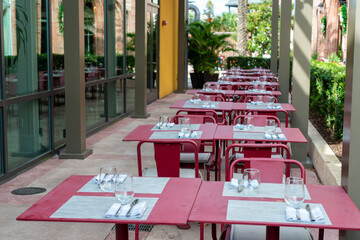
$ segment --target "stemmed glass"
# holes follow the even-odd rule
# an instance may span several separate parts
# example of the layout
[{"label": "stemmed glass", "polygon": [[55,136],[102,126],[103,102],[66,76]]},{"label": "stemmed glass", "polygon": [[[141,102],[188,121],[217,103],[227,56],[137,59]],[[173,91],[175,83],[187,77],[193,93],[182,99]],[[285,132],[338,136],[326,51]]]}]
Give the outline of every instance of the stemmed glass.
[{"label": "stemmed glass", "polygon": [[265,131],[266,133],[272,135],[270,134],[274,134],[276,130],[276,123],[274,119],[268,119],[266,120]]},{"label": "stemmed glass", "polygon": [[116,172],[117,174],[116,168],[114,165],[110,164],[105,164],[100,167],[99,181],[99,185],[101,189],[105,192],[114,192],[115,186]]},{"label": "stemmed glass", "polygon": [[301,218],[298,209],[299,211],[300,207],[304,200],[305,196],[304,181],[302,178],[298,177],[289,177],[287,178],[286,178],[284,195],[284,199],[287,204],[297,210],[296,213],[298,220],[302,219]]},{"label": "stemmed glass", "polygon": [[119,200],[121,205],[115,215],[118,215],[122,206],[126,204],[132,199],[134,195],[134,191],[133,178],[132,176],[126,173],[121,173],[116,176],[115,187],[115,195],[118,200]]}]

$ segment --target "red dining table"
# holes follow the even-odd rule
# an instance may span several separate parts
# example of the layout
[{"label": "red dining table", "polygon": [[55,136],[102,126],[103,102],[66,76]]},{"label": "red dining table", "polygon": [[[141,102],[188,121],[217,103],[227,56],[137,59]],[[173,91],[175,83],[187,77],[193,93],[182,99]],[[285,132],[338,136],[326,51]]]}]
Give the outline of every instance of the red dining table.
[{"label": "red dining table", "polygon": [[[189,222],[197,222],[201,223],[201,227],[200,238],[203,239],[203,223],[262,225],[268,226],[266,240],[272,240],[279,239],[279,226],[298,227],[303,227],[325,229],[352,230],[360,230],[360,212],[358,208],[344,190],[339,186],[317,185],[305,185],[308,190],[311,200],[305,200],[303,205],[307,203],[314,204],[321,204],[328,217],[330,224],[326,221],[324,224],[318,223],[287,222],[285,219],[285,211],[286,205],[282,198],[253,197],[229,196],[223,196],[224,186],[225,182],[217,182],[207,181],[202,183],[198,194],[189,218]],[[259,220],[266,214],[274,214],[273,209],[262,209],[262,211],[255,211],[250,207],[242,207],[238,215],[252,215],[246,219],[229,220],[227,209],[231,200],[238,200],[238,204],[245,204],[254,205],[249,201],[256,201],[260,209],[262,202],[272,202],[280,208],[277,218],[283,219],[283,221],[272,221],[271,218],[266,221]]]},{"label": "red dining table", "polygon": [[[256,141],[267,142],[288,143],[307,143],[307,140],[300,130],[301,129],[295,128],[282,128],[278,129],[278,133],[284,134],[285,139],[264,139],[265,132],[255,131],[257,130],[251,131],[246,131],[234,130],[234,125],[219,125],[216,130],[214,137],[216,141],[216,146],[219,146],[219,141]],[[227,173],[229,168],[229,163],[225,162],[225,173]],[[221,166],[221,158],[217,159],[217,163]]]},{"label": "red dining table", "polygon": [[76,205],[73,199],[82,198],[82,202],[86,202],[86,209],[82,210],[88,210],[86,214],[91,214],[91,210],[99,212],[99,203],[88,203],[89,199],[98,199],[106,201],[111,206],[112,203],[118,202],[113,193],[107,193],[99,191],[88,192],[80,191],[85,185],[94,184],[92,181],[93,176],[71,176],[38,201],[18,217],[17,220],[28,221],[74,222],[103,223],[116,223],[116,239],[128,239],[128,224],[151,224],[174,225],[182,225],[186,224],[192,207],[201,184],[201,179],[191,178],[169,178],[165,184],[166,184],[160,193],[153,194],[137,193],[135,187],[135,198],[156,198],[156,202],[146,219],[138,219],[134,218],[130,219],[122,218],[107,218],[103,217],[107,211],[105,208],[99,217],[71,217],[71,214],[77,213],[67,210],[67,217],[57,217],[56,212],[63,208],[70,209]]}]

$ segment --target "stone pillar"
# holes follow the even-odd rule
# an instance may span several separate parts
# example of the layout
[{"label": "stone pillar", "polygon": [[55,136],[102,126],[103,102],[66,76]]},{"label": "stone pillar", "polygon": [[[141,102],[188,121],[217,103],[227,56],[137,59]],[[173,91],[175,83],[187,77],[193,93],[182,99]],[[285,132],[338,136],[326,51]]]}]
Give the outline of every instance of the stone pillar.
[{"label": "stone pillar", "polygon": [[[360,61],[360,8],[359,1],[355,0],[350,0],[349,3],[348,39],[347,48],[347,62],[346,73],[345,92],[344,115],[343,147],[342,170],[342,185],[359,209],[360,207],[360,193],[359,189],[360,175],[360,159],[359,161],[360,151],[359,145],[360,139],[360,94],[359,96],[360,88]],[[360,231],[346,231],[346,239],[360,239]]]},{"label": "stone pillar", "polygon": [[185,7],[186,1],[184,0],[179,0],[179,4],[178,25],[178,59],[177,80],[177,90],[176,92],[180,93],[184,93],[185,91],[185,80],[186,82],[187,78],[185,75],[185,67],[186,69],[187,65],[185,62]]},{"label": "stone pillar", "polygon": [[84,63],[85,59],[84,52],[84,1],[64,0],[64,44],[65,66],[65,93],[66,97],[65,104],[66,128],[66,151],[60,155],[60,158],[67,159],[83,159],[92,153],[92,149],[86,149],[86,127],[85,104],[85,80]]},{"label": "stone pillar", "polygon": [[[309,107],[310,85],[311,52],[312,18],[313,0],[296,0],[295,9],[294,41],[292,78],[293,80],[293,90],[292,103],[296,110],[296,112],[292,113],[292,127],[299,128],[306,138],[308,138],[308,125]],[[307,144],[305,143],[294,144],[292,151],[292,158],[304,163],[306,162],[307,152]]]},{"label": "stone pillar", "polygon": [[278,73],[278,29],[279,9],[279,0],[273,0],[272,11],[272,24],[271,22],[272,31],[271,36],[272,34],[271,45],[271,71],[274,73]]},{"label": "stone pillar", "polygon": [[280,85],[279,90],[281,91],[282,95],[278,97],[279,102],[284,103],[289,103],[289,86],[290,64],[290,39],[291,21],[292,1],[281,1],[281,11],[280,34],[280,49],[279,72],[279,81]]},{"label": "stone pillar", "polygon": [[147,37],[146,33],[147,27],[147,22],[146,18],[147,14],[147,1],[141,0],[136,0],[136,28],[135,37],[136,41],[135,46],[135,67],[136,71],[135,90],[135,114],[131,116],[134,118],[145,118],[149,117],[146,107],[147,107],[146,103],[147,91],[146,92],[147,84],[147,46],[146,41]]}]

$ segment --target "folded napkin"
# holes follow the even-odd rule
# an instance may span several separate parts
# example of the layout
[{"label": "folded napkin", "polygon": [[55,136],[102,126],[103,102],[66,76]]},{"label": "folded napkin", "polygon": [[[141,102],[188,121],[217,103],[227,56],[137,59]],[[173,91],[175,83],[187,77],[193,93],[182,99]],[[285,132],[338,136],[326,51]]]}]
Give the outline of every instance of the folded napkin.
[{"label": "folded napkin", "polygon": [[[101,177],[101,179],[104,179],[106,181],[111,181],[114,177],[114,175],[112,174],[103,174],[102,172]],[[100,183],[100,174],[98,174],[94,179],[94,183],[97,185],[101,184]],[[126,179],[127,175],[119,175],[119,178],[122,183],[125,179]]]},{"label": "folded napkin", "polygon": [[184,134],[183,132],[180,132],[178,136],[178,138],[191,138],[189,137],[193,138],[197,138],[197,132],[194,131],[194,132]]},{"label": "folded napkin", "polygon": [[254,105],[263,105],[263,102],[259,101],[251,101],[250,103]]},{"label": "folded napkin", "polygon": [[[190,99],[190,102],[193,103],[202,103],[202,100],[200,99]],[[204,89],[203,91],[205,91]]]},{"label": "folded napkin", "polygon": [[[286,220],[292,222],[311,222],[310,215],[310,214],[307,210],[302,208],[298,210],[300,214],[301,218],[301,220],[297,220],[296,213],[296,209],[292,207],[287,207],[286,210]],[[315,207],[311,209],[314,215],[316,224],[317,223],[324,223],[325,221],[325,219],[319,207]]]},{"label": "folded napkin", "polygon": [[243,130],[244,129],[244,125],[242,124],[236,124],[235,127],[236,128],[240,130]]},{"label": "folded napkin", "polygon": [[215,104],[210,104],[208,105],[202,105],[203,108],[215,108]]},{"label": "folded napkin", "polygon": [[176,124],[174,123],[161,123],[163,124],[158,123],[154,126],[159,129],[162,127],[169,128],[170,128],[174,126]]},{"label": "folded napkin", "polygon": [[[122,205],[122,207],[120,203],[114,203],[110,208],[105,215],[105,218],[122,217],[122,218],[127,216],[126,215],[130,208],[130,204]],[[146,201],[140,201],[132,208],[130,218],[141,218],[147,208],[147,204]],[[120,207],[121,207],[120,211],[119,211],[117,216],[115,216],[116,212],[118,211]]]},{"label": "folded napkin", "polygon": [[230,189],[238,188],[239,184],[239,180],[235,178],[232,178],[230,184]]},{"label": "folded napkin", "polygon": [[264,137],[266,138],[264,139],[268,139],[281,140],[285,140],[286,138],[284,134],[270,134],[266,133]]},{"label": "folded napkin", "polygon": [[268,109],[282,109],[280,104],[276,105],[268,105]]}]

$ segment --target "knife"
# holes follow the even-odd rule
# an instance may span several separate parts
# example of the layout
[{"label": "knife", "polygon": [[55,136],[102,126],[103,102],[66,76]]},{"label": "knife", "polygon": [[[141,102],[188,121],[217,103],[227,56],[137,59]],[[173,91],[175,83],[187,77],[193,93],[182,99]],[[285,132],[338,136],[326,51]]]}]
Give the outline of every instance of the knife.
[{"label": "knife", "polygon": [[132,208],[137,204],[139,200],[137,199],[136,199],[131,203],[130,208],[126,214],[126,217],[130,217]]},{"label": "knife", "polygon": [[315,221],[315,217],[313,213],[309,204],[306,204],[306,210],[309,212],[311,221]]}]

